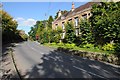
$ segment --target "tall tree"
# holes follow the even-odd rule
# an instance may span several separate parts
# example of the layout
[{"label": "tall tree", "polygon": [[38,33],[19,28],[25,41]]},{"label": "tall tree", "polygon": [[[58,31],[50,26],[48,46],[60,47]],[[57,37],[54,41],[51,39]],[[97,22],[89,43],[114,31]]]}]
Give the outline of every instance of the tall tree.
[{"label": "tall tree", "polygon": [[91,29],[90,22],[87,20],[81,20],[80,23],[80,30],[81,34],[80,37],[80,41],[83,43],[81,44],[85,44],[93,42],[93,39]]},{"label": "tall tree", "polygon": [[54,20],[52,16],[49,16],[48,23],[48,27],[52,28],[52,24],[53,20]]},{"label": "tall tree", "polygon": [[74,42],[76,38],[74,26],[72,22],[70,23],[68,22],[65,26],[66,35],[64,41],[65,42],[69,43],[73,43]]},{"label": "tall tree", "polygon": [[120,39],[119,36],[120,35],[119,30],[120,22],[119,24],[120,20],[120,2],[115,3],[111,2],[110,3],[104,2],[103,2],[99,5],[94,5],[92,9],[92,15],[90,19],[92,27],[93,27],[93,34],[95,38],[95,42],[98,44],[102,45],[108,42],[115,41],[119,40]]},{"label": "tall tree", "polygon": [[34,40],[36,40],[36,34],[37,28],[33,27],[31,27],[31,29],[28,33],[30,38]]},{"label": "tall tree", "polygon": [[3,38],[2,39],[3,43],[6,42],[13,42],[11,41],[15,40],[16,36],[15,35],[17,31],[17,27],[18,25],[16,21],[6,12],[2,10],[0,10],[0,14],[2,17],[2,34]]}]

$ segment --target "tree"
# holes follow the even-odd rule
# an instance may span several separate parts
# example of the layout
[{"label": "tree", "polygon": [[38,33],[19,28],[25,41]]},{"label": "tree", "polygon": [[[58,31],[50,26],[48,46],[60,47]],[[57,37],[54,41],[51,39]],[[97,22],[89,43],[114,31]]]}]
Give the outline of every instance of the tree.
[{"label": "tree", "polygon": [[48,23],[48,27],[52,28],[52,24],[53,20],[54,20],[52,16],[49,16]]},{"label": "tree", "polygon": [[0,10],[0,14],[2,17],[2,34],[3,38],[2,39],[3,43],[8,42],[13,42],[11,41],[15,40],[16,36],[15,35],[17,31],[17,27],[18,25],[16,21],[14,20],[13,19],[8,13],[2,10]]},{"label": "tree", "polygon": [[30,39],[36,40],[36,32],[37,28],[33,27],[30,28],[32,29],[28,32]]},{"label": "tree", "polygon": [[3,33],[5,30],[9,30],[14,31],[16,30],[18,25],[16,21],[14,20],[13,19],[8,13],[2,10],[0,12],[2,16],[2,29]]},{"label": "tree", "polygon": [[106,43],[110,43],[111,41],[118,42],[116,41],[120,40],[120,36],[119,38],[120,33],[119,33],[120,31],[119,30],[120,22],[119,24],[120,20],[120,7],[119,9],[120,5],[120,2],[115,3],[111,2],[110,3],[102,2],[101,5],[94,5],[92,9],[92,15],[90,19],[92,27],[92,31],[94,36],[95,41],[97,44],[104,45]]},{"label": "tree", "polygon": [[64,40],[62,41],[67,43],[71,43],[75,42],[76,37],[75,32],[75,30],[72,22],[70,23],[68,22],[65,26],[66,35]]},{"label": "tree", "polygon": [[93,42],[93,39],[91,29],[90,22],[87,20],[81,20],[80,23],[80,29],[81,35],[80,36],[80,40],[82,44],[85,44]]},{"label": "tree", "polygon": [[4,10],[0,10],[0,16],[2,17],[2,21],[0,21],[2,24],[3,25],[0,25],[2,28],[2,40],[3,44],[14,42],[17,42],[22,41],[27,39],[27,36],[24,32],[24,35],[20,35],[20,30],[17,30],[17,25],[18,27],[17,21],[14,20],[11,15],[10,15],[6,12]]},{"label": "tree", "polygon": [[54,38],[54,42],[59,43],[61,38],[62,30],[62,29],[59,25],[55,31],[54,29],[54,35],[55,33]]}]

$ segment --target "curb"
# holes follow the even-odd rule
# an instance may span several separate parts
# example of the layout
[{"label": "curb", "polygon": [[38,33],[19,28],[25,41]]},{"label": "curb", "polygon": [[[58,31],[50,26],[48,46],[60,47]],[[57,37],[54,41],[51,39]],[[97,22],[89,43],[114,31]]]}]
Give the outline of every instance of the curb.
[{"label": "curb", "polygon": [[10,47],[10,54],[12,58],[12,61],[14,65],[16,71],[18,75],[20,80],[22,80],[21,74],[20,73],[16,65],[15,60],[13,55],[13,51]]}]

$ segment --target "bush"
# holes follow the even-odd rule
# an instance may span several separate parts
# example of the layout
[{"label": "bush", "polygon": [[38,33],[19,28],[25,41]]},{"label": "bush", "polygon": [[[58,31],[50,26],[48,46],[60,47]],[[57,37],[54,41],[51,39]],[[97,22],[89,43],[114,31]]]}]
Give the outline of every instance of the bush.
[{"label": "bush", "polygon": [[61,43],[56,44],[59,46],[64,46],[64,43],[61,42]]},{"label": "bush", "polygon": [[115,47],[114,48],[114,44],[113,44],[108,43],[106,44],[102,47],[102,50],[107,51],[114,51]]},{"label": "bush", "polygon": [[27,34],[23,34],[21,35],[20,35],[23,40],[27,41],[28,37],[28,35]]},{"label": "bush", "polygon": [[89,48],[94,49],[94,44],[88,44],[88,43],[84,45],[83,44],[83,48]]},{"label": "bush", "polygon": [[94,47],[95,50],[100,50],[100,48],[98,47]]},{"label": "bush", "polygon": [[75,47],[76,45],[74,43],[70,44],[69,43],[65,44],[66,47],[71,48]]},{"label": "bush", "polygon": [[51,45],[56,45],[56,43],[51,43]]},{"label": "bush", "polygon": [[120,53],[120,43],[116,43],[115,47],[115,51],[116,53]]}]

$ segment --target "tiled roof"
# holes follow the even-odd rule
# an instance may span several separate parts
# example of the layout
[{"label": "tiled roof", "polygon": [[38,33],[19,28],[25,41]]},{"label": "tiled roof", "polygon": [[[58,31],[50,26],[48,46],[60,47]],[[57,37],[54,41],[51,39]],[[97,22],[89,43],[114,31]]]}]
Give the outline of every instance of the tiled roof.
[{"label": "tiled roof", "polygon": [[[74,13],[76,13],[85,9],[89,8],[94,4],[98,4],[98,2],[89,2],[85,4],[81,6],[80,5],[77,9],[76,7],[74,11],[70,11],[62,15],[62,16],[67,17],[73,14]],[[60,17],[56,19],[55,22],[62,19],[60,18],[62,17]]]}]

